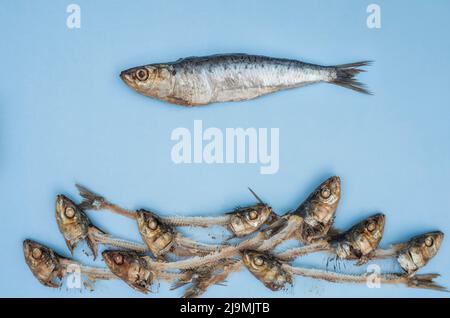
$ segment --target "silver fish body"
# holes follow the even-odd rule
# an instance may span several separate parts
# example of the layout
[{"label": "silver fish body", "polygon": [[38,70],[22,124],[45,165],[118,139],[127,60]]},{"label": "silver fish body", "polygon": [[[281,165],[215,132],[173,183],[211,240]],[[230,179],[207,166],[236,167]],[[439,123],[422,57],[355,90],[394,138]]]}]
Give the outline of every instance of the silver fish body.
[{"label": "silver fish body", "polygon": [[295,60],[243,54],[220,54],[202,57],[191,57],[164,64],[153,64],[132,68],[122,72],[120,76],[126,84],[141,94],[176,104],[187,106],[207,105],[211,103],[247,100],[285,89],[299,87],[320,82],[328,82],[349,88],[364,93],[369,93],[362,84],[356,81],[354,76],[363,71],[357,67],[366,66],[370,62],[360,62],[349,64],[333,66],[325,66],[310,64]]}]

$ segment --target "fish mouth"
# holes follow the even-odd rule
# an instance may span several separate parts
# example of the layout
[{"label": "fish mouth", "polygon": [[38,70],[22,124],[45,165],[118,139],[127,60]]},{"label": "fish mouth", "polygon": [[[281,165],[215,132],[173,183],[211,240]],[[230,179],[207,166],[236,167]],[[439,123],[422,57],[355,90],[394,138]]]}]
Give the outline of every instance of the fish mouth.
[{"label": "fish mouth", "polygon": [[32,242],[30,239],[25,239],[23,242],[23,247],[25,248],[29,246]]},{"label": "fish mouth", "polygon": [[27,257],[30,253],[31,250],[34,243],[32,240],[28,239],[27,239],[23,241],[23,251],[25,256]]},{"label": "fish mouth", "polygon": [[129,69],[121,72],[119,76],[120,76],[121,80],[126,84],[131,87],[134,87],[133,74],[133,69]]},{"label": "fish mouth", "polygon": [[126,71],[122,71],[119,76],[120,76],[120,77],[124,82],[127,76],[127,72]]},{"label": "fish mouth", "polygon": [[380,213],[373,215],[373,217],[377,222],[378,223],[383,222],[384,224],[385,219],[385,215],[383,213]]},{"label": "fish mouth", "polygon": [[25,239],[23,242],[23,249],[26,250],[31,250],[31,249],[36,247],[41,248],[42,246],[41,244],[37,243],[37,242],[30,239]]},{"label": "fish mouth", "polygon": [[338,176],[333,176],[328,179],[328,183],[335,186],[335,187],[340,188],[341,182],[341,178]]},{"label": "fish mouth", "polygon": [[330,180],[333,182],[341,183],[339,182],[341,182],[341,178],[338,176],[332,176],[331,178],[330,176]]},{"label": "fish mouth", "polygon": [[113,255],[111,254],[114,252],[110,251],[106,250],[107,251],[103,251],[102,254],[103,259],[106,265],[112,270],[112,259]]}]

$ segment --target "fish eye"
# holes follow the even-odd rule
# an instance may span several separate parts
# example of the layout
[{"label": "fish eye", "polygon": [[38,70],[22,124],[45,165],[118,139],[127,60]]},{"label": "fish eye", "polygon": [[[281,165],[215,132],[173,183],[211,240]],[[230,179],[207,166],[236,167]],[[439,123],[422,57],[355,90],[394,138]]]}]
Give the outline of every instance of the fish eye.
[{"label": "fish eye", "polygon": [[148,227],[152,230],[156,230],[158,226],[158,224],[156,220],[152,218],[148,220]]},{"label": "fish eye", "polygon": [[368,223],[366,227],[368,230],[369,231],[371,232],[375,230],[376,226],[376,223],[372,221]]},{"label": "fish eye", "polygon": [[320,194],[322,198],[327,199],[331,196],[331,192],[329,188],[323,188],[322,190],[321,188]]},{"label": "fish eye", "polygon": [[256,266],[262,266],[264,263],[264,261],[261,257],[257,256],[259,257],[255,257],[254,262]]},{"label": "fish eye", "polygon": [[118,265],[124,264],[123,263],[123,256],[119,254],[118,254],[114,256],[114,262]]},{"label": "fish eye", "polygon": [[425,240],[425,244],[427,247],[431,247],[434,243],[434,242],[433,238],[429,237],[428,236]]},{"label": "fish eye", "polygon": [[42,251],[38,248],[34,248],[32,251],[32,257],[35,259],[39,259],[42,255]]},{"label": "fish eye", "polygon": [[135,74],[137,79],[141,81],[143,81],[147,80],[149,76],[148,71],[148,70],[144,68],[140,68],[142,69],[137,70]]},{"label": "fish eye", "polygon": [[69,218],[73,218],[75,215],[75,209],[72,207],[67,207],[64,212],[65,216]]},{"label": "fish eye", "polygon": [[250,211],[248,215],[250,219],[250,220],[254,220],[258,217],[258,213],[256,211],[252,210],[253,211]]}]

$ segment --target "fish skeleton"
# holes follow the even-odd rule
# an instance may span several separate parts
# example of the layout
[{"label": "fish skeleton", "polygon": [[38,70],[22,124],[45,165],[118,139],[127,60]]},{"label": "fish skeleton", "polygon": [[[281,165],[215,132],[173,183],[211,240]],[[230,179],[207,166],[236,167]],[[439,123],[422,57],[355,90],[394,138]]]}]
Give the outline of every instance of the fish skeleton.
[{"label": "fish skeleton", "polygon": [[184,271],[186,277],[178,280],[171,286],[171,290],[187,285],[189,286],[184,292],[182,298],[192,298],[201,296],[211,285],[223,285],[228,275],[239,270],[242,265],[242,261],[234,259],[223,259],[216,263],[207,265],[191,270]]},{"label": "fish skeleton", "polygon": [[[286,284],[292,284],[292,279],[291,275],[298,275],[315,279],[323,280],[336,283],[362,283],[366,284],[371,278],[368,273],[362,274],[343,274],[330,271],[310,268],[294,267],[270,254],[266,253],[262,253],[255,251],[243,251],[243,263],[255,277],[256,277],[267,287],[272,290],[280,290],[284,288]],[[446,288],[435,283],[433,279],[439,276],[439,274],[430,274],[418,275],[411,277],[403,274],[393,273],[383,273],[378,275],[379,282],[382,284],[403,284],[411,288],[416,288],[431,289],[441,291],[446,291]]]},{"label": "fish skeleton", "polygon": [[[174,227],[183,226],[194,226],[205,227],[215,225],[219,225],[224,226],[232,233],[233,237],[241,237],[253,233],[263,225],[277,217],[270,206],[265,203],[250,189],[249,189],[260,203],[246,207],[238,208],[221,216],[208,217],[198,216],[157,216],[153,213],[154,217],[158,219],[159,222],[167,227],[170,226]],[[84,209],[93,210],[101,210],[106,209],[117,214],[133,219],[138,219],[138,214],[134,211],[128,210],[108,201],[106,198],[95,193],[80,185],[76,185],[80,194],[83,198],[83,202],[79,205]]]},{"label": "fish skeleton", "polygon": [[367,61],[331,66],[324,66],[306,63],[296,60],[244,54],[221,54],[201,57],[191,57],[178,60],[174,62],[153,64],[136,67],[121,72],[120,77],[126,84],[138,93],[171,103],[186,106],[197,106],[220,102],[239,101],[253,99],[257,97],[282,90],[322,82],[331,83],[354,90],[361,93],[370,94],[363,84],[355,80],[355,76],[364,70],[359,69],[371,63]]},{"label": "fish skeleton", "polygon": [[97,280],[101,279],[106,280],[116,278],[110,271],[100,268],[85,266],[73,260],[63,257],[56,253],[50,248],[30,239],[28,239],[23,242],[23,251],[26,262],[34,276],[38,279],[39,282],[46,286],[56,288],[61,286],[61,281],[70,271],[68,270],[69,266],[75,266],[80,269],[80,273],[92,280]]},{"label": "fish skeleton", "polygon": [[316,252],[323,251],[336,255],[336,258],[348,260],[357,260],[356,265],[362,265],[375,256],[375,252],[382,238],[384,230],[385,218],[384,214],[378,213],[367,218],[359,222],[343,233],[336,234],[310,244],[296,248],[289,249],[276,255],[280,260],[292,260],[297,257]]},{"label": "fish skeleton", "polygon": [[171,282],[178,280],[185,280],[185,278],[189,274],[181,273],[168,272],[157,270],[149,265],[154,261],[148,256],[134,251],[112,250],[106,250],[101,253],[106,264],[113,274],[122,280],[135,290],[145,293],[148,293],[156,280],[163,280]]},{"label": "fish skeleton", "polygon": [[70,199],[63,195],[58,195],[56,201],[56,218],[59,230],[62,234],[71,253],[73,254],[73,250],[80,241],[86,240],[92,252],[95,260],[97,254],[98,244],[101,244],[128,249],[137,250],[142,252],[147,251],[147,248],[141,244],[112,237],[93,225],[84,211]]},{"label": "fish skeleton", "polygon": [[375,257],[381,259],[395,257],[403,271],[409,276],[414,276],[417,271],[424,266],[436,255],[439,250],[444,237],[444,233],[440,231],[435,231],[433,232],[425,233],[414,237],[404,243],[393,244],[389,249],[378,249],[376,252]]}]

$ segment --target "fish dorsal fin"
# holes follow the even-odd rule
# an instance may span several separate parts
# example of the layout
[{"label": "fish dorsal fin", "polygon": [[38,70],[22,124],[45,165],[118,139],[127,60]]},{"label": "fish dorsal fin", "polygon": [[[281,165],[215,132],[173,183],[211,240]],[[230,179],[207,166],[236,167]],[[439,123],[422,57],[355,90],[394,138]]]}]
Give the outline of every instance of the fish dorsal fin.
[{"label": "fish dorsal fin", "polygon": [[334,237],[339,235],[342,234],[342,231],[338,229],[333,226],[328,230],[327,236],[330,237]]},{"label": "fish dorsal fin", "polygon": [[261,198],[249,187],[248,188],[249,190],[257,200],[258,202],[264,205],[265,205],[265,204]]}]

